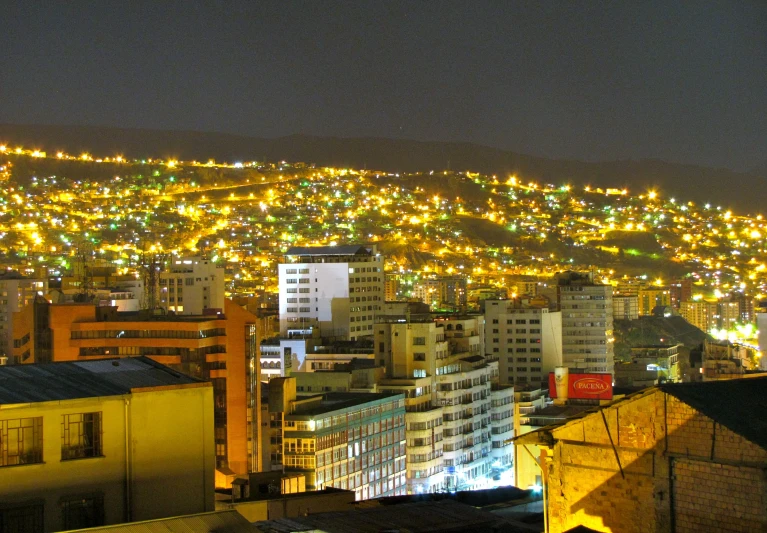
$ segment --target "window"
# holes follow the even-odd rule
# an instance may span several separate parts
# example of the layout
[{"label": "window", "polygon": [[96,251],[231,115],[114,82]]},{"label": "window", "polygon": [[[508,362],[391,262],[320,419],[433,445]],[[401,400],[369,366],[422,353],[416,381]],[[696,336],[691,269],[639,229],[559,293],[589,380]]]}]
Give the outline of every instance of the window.
[{"label": "window", "polygon": [[426,338],[424,337],[413,337],[413,345],[426,345]]},{"label": "window", "polygon": [[42,500],[0,507],[0,531],[6,532],[23,533],[42,533],[44,530],[44,505]]},{"label": "window", "polygon": [[62,415],[62,460],[78,459],[82,458],[97,457],[102,455],[101,440],[101,412]]},{"label": "window", "polygon": [[62,525],[65,530],[95,527],[104,525],[104,508],[103,495],[99,494],[88,494],[80,496],[68,498],[61,502],[62,516]]},{"label": "window", "polygon": [[42,417],[4,420],[0,421],[0,466],[8,466],[38,463],[42,462]]},{"label": "window", "polygon": [[414,361],[425,361],[426,359],[426,354],[422,352],[414,352],[413,357],[414,355]]}]

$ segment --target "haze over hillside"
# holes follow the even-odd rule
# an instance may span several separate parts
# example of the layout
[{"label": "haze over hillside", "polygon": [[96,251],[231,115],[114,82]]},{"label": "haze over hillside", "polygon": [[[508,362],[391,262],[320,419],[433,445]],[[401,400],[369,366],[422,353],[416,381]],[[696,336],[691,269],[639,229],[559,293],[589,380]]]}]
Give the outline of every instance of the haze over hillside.
[{"label": "haze over hillside", "polygon": [[677,196],[681,200],[708,202],[740,212],[758,213],[763,207],[761,199],[767,196],[767,181],[760,171],[747,173],[653,160],[636,160],[597,162],[546,159],[468,143],[424,142],[408,140],[377,138],[344,138],[297,135],[268,139],[208,132],[127,129],[81,126],[0,125],[0,142],[38,147],[51,152],[60,149],[75,153],[86,151],[101,155],[121,153],[134,157],[155,157],[204,160],[211,158],[221,161],[254,160],[278,160],[301,161],[322,166],[364,168],[396,172],[453,169],[502,175],[515,174],[522,180],[532,180],[556,184],[567,183],[608,187],[627,187],[637,192],[647,188],[658,188],[662,194]]}]

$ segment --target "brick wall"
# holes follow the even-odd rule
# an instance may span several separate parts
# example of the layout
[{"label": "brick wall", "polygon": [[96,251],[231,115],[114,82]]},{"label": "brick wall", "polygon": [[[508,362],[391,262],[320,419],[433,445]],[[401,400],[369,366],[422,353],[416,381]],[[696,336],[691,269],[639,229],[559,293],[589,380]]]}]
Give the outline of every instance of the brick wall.
[{"label": "brick wall", "polygon": [[[767,451],[722,426],[679,400],[656,388],[602,410],[605,416],[598,412],[551,430],[556,442],[548,463],[549,531],[557,533],[581,524],[599,531],[644,532],[767,531]],[[610,443],[611,436],[619,457]],[[675,512],[672,518],[672,499]],[[618,459],[623,470],[621,475]]]},{"label": "brick wall", "polygon": [[703,531],[734,532],[746,533],[764,531],[767,524],[767,500],[765,496],[767,488],[763,469],[751,467],[742,467],[682,458],[673,460],[674,487],[675,533],[698,533]]}]

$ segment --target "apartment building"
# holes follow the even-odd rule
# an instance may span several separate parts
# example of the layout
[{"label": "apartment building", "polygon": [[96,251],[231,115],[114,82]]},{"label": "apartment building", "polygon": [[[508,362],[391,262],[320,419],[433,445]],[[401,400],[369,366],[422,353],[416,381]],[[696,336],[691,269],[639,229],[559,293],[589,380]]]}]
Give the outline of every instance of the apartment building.
[{"label": "apartment building", "polygon": [[173,258],[169,263],[166,271],[161,272],[159,278],[159,306],[164,309],[185,315],[201,315],[218,311],[223,312],[225,296],[224,267],[206,258],[200,257],[185,257],[181,258]]},{"label": "apartment building", "polygon": [[207,316],[157,315],[146,313],[117,313],[114,308],[98,307],[88,304],[50,305],[47,311],[47,322],[37,321],[25,332],[18,332],[19,342],[30,343],[47,331],[50,336],[52,361],[88,361],[108,358],[146,356],[177,371],[213,383],[215,405],[214,409],[216,446],[217,486],[226,486],[237,475],[258,471],[260,465],[258,439],[260,408],[260,383],[259,340],[264,332],[258,318],[227,299],[223,314]]},{"label": "apartment building", "polygon": [[671,294],[669,287],[647,287],[639,289],[638,296],[639,316],[652,316],[654,308],[660,306],[664,307],[668,307],[672,305]]},{"label": "apartment building", "polygon": [[717,304],[712,302],[708,302],[701,300],[696,301],[682,301],[680,305],[680,315],[688,322],[702,331],[708,333],[714,328],[718,326],[717,321]]},{"label": "apartment building", "polygon": [[[409,493],[433,492],[443,490],[461,490],[486,486],[493,471],[495,458],[509,456],[500,446],[494,453],[492,436],[494,427],[506,429],[512,422],[510,410],[499,410],[494,421],[492,410],[493,401],[511,403],[514,390],[498,386],[498,361],[490,361],[484,355],[484,318],[480,316],[447,318],[413,314],[407,318],[391,317],[388,322],[376,324],[376,359],[385,367],[386,377],[379,382],[379,391],[405,392],[408,449],[407,486]],[[498,463],[497,469],[509,466]],[[494,386],[497,391],[493,397]]]},{"label": "apartment building", "polygon": [[360,500],[406,494],[405,398],[402,394],[380,393],[333,393],[289,400],[283,416],[283,463],[286,471],[304,473],[308,491],[331,487],[355,491],[355,500]]},{"label": "apartment building", "polygon": [[562,316],[562,364],[569,368],[590,372],[613,374],[614,364],[612,287],[594,283],[591,275],[569,272],[558,277],[558,301]]},{"label": "apartment building", "polygon": [[20,356],[15,356],[14,343],[14,314],[32,302],[36,296],[46,295],[48,285],[47,280],[40,278],[28,278],[14,271],[8,271],[0,274],[0,365],[9,364],[18,364],[22,362]]},{"label": "apartment building", "polygon": [[324,247],[293,247],[286,252],[283,263],[278,264],[280,335],[287,338],[292,332],[307,333],[318,328],[322,336],[342,338],[351,340],[372,335],[376,314],[384,300],[384,289],[383,256],[376,251],[375,247],[355,246],[328,246]]},{"label": "apartment building", "polygon": [[485,334],[487,357],[499,360],[500,383],[511,384],[532,384],[538,386],[547,382],[549,373],[562,364],[562,312],[552,312],[545,308],[536,308],[522,307],[518,300],[486,300],[485,305]]},{"label": "apartment building", "polygon": [[173,371],[145,357],[115,359],[0,367],[0,532],[43,532],[67,530],[214,511],[214,471],[215,467],[213,391],[210,384]]},{"label": "apartment building", "polygon": [[639,301],[638,296],[619,296],[613,295],[613,314],[614,320],[637,320],[639,317]]}]

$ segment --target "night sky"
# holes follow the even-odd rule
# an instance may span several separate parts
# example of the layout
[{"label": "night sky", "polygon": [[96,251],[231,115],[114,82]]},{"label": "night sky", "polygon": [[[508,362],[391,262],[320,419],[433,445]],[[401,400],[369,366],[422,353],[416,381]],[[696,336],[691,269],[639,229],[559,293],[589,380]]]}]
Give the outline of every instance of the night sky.
[{"label": "night sky", "polygon": [[744,170],[767,161],[767,1],[675,2],[456,2],[434,1],[171,2],[103,1],[93,2],[3,2],[0,6],[0,122],[26,124],[75,124],[228,132],[268,138],[296,133],[350,137],[367,136],[474,142],[541,156],[592,160],[654,158]]}]

